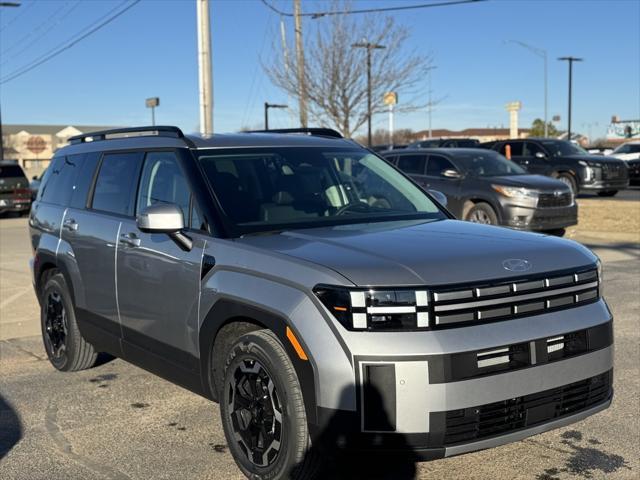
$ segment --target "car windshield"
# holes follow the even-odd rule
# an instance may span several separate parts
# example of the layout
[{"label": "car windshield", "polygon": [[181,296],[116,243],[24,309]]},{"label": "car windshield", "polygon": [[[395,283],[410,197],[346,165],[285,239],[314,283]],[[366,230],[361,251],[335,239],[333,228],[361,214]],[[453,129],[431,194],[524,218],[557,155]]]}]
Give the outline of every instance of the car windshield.
[{"label": "car windshield", "polygon": [[17,165],[0,165],[0,178],[6,178],[17,177],[24,178],[25,174],[21,167]]},{"label": "car windshield", "polygon": [[550,152],[552,156],[556,157],[589,154],[579,146],[567,141],[544,141],[540,143],[542,143],[546,149]]},{"label": "car windshield", "polygon": [[616,154],[621,154],[640,153],[640,143],[638,144],[628,144],[622,145],[617,148],[612,152]]},{"label": "car windshield", "polygon": [[266,148],[229,149],[214,151],[200,151],[199,160],[207,178],[236,235],[292,228],[303,228],[353,223],[414,219],[436,220],[447,217],[425,193],[385,161],[362,148],[332,149],[317,147],[274,147]]},{"label": "car windshield", "polygon": [[479,150],[478,152],[456,154],[453,158],[456,164],[463,168],[468,175],[480,177],[489,177],[509,175],[522,175],[527,173],[523,168],[496,152]]}]

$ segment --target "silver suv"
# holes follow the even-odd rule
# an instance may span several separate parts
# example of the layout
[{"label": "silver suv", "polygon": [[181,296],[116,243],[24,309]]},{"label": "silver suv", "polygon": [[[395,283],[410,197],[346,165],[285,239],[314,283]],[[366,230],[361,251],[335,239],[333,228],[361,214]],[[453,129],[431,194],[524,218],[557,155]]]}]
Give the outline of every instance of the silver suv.
[{"label": "silver suv", "polygon": [[72,138],[70,145],[56,152],[30,215],[33,280],[40,304],[44,344],[51,363],[59,370],[72,371],[93,367],[99,352],[109,352],[218,403],[229,448],[242,472],[253,479],[312,478],[322,468],[324,455],[353,450],[408,454],[421,459],[436,459],[495,446],[575,422],[608,407],[612,398],[613,339],[611,314],[602,296],[598,257],[579,244],[558,238],[457,221],[426,192],[381,158],[330,130],[310,129],[280,133],[246,133],[205,138],[186,136],[176,127],[149,127],[100,132]]}]

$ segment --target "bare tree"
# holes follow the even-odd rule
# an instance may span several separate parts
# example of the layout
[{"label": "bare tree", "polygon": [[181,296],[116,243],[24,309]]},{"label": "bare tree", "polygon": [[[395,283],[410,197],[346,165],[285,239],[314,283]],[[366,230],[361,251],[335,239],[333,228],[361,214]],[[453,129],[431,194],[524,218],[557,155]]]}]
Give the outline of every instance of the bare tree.
[{"label": "bare tree", "polygon": [[[418,91],[426,86],[425,76],[431,65],[430,58],[418,53],[406,51],[405,43],[409,36],[409,31],[396,23],[392,17],[345,15],[336,15],[312,21],[316,31],[309,35],[305,47],[305,76],[309,113],[318,125],[337,129],[348,138],[367,121],[367,86],[365,49],[352,48],[353,43],[365,41],[385,45],[385,49],[372,51],[372,101],[374,114],[386,111],[386,107],[383,103],[383,94],[388,91],[398,91],[400,101],[395,111],[407,111],[419,108]],[[275,85],[297,99],[300,91],[296,75],[296,61],[294,55],[286,55],[263,67]],[[335,2],[335,11],[344,9],[344,2]]]}]

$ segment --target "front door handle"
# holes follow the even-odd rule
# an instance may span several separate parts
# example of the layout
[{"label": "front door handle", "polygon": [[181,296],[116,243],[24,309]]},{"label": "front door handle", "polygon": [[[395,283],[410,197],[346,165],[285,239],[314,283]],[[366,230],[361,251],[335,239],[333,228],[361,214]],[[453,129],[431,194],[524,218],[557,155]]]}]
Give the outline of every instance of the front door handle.
[{"label": "front door handle", "polygon": [[73,219],[66,219],[63,224],[63,228],[64,228],[70,231],[77,231],[79,226],[77,222]]},{"label": "front door handle", "polygon": [[141,242],[140,238],[138,238],[136,234],[132,232],[131,233],[127,233],[121,234],[119,241],[121,243],[127,245],[131,247],[136,247],[140,246]]}]

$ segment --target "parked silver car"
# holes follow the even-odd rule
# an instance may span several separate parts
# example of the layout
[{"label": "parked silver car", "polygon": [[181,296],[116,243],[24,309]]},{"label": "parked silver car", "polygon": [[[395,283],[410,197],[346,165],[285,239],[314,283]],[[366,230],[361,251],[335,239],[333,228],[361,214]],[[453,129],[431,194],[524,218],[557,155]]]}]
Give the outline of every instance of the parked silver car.
[{"label": "parked silver car", "polygon": [[33,280],[40,304],[43,338],[49,360],[57,370],[72,371],[93,367],[99,351],[118,356],[218,403],[229,448],[243,474],[253,479],[313,478],[328,464],[319,460],[337,449],[409,454],[422,459],[435,459],[492,447],[575,422],[608,407],[612,398],[613,341],[612,316],[602,296],[598,258],[586,248],[569,240],[454,220],[433,198],[386,161],[332,131],[307,129],[293,133],[186,136],[176,127],[146,127],[88,134],[72,138],[71,145],[57,151],[44,178],[30,216]]}]

